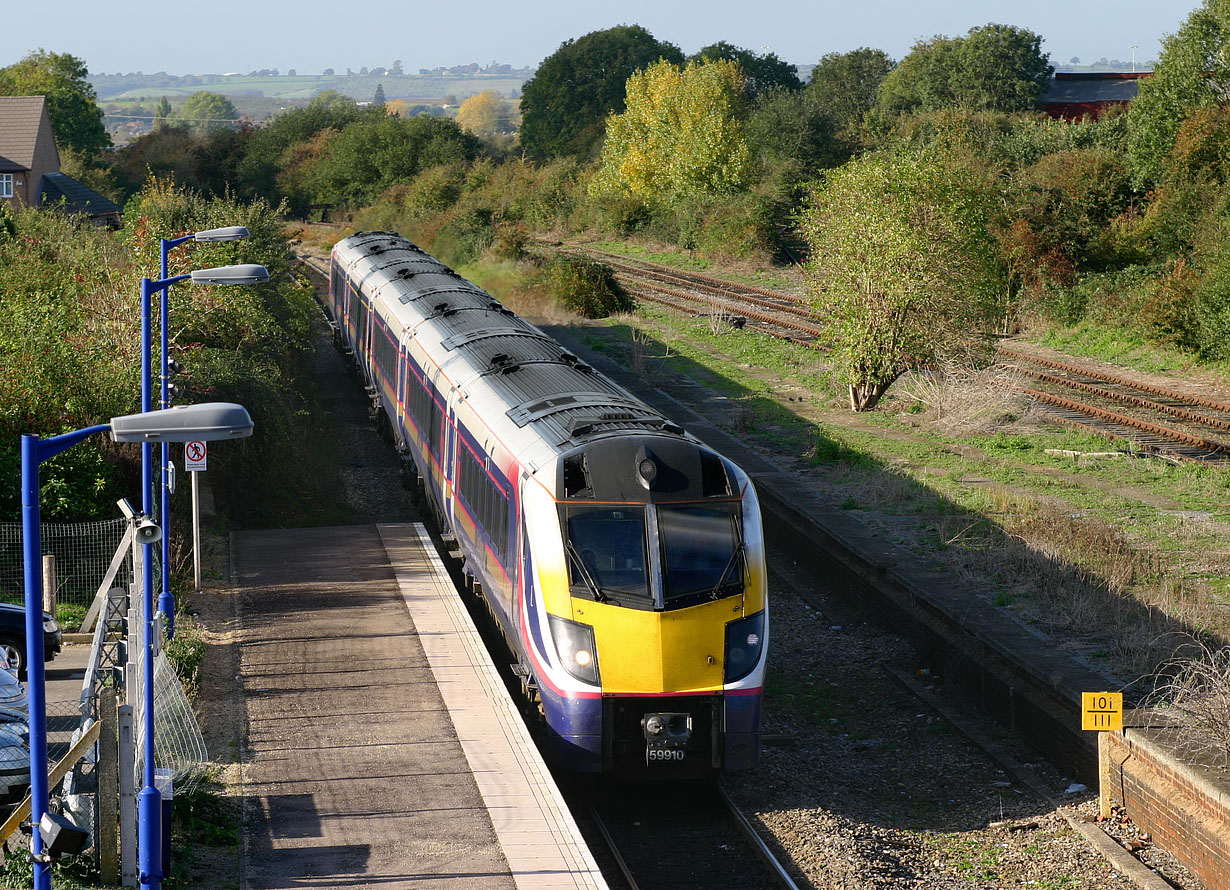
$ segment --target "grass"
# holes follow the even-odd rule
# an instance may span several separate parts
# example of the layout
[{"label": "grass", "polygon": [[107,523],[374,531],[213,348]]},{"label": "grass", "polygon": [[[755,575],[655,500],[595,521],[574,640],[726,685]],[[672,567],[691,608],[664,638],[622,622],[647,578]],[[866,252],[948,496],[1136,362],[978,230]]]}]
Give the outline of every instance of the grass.
[{"label": "grass", "polygon": [[657,382],[671,390],[685,376],[732,401],[733,409],[715,418],[732,432],[810,468],[818,483],[833,488],[833,506],[865,515],[871,522],[898,517],[914,527],[912,532],[893,524],[906,546],[957,573],[992,601],[1060,634],[1094,621],[1100,638],[1090,644],[1113,655],[1117,668],[1129,679],[1153,667],[1166,654],[1168,633],[1194,628],[1230,640],[1230,621],[1221,605],[1230,601],[1230,558],[1219,523],[1230,522],[1230,475],[1219,469],[1144,459],[1096,460],[1048,453],[1048,449],[1087,453],[1113,451],[1118,446],[1083,432],[1005,417],[970,433],[938,427],[896,387],[879,411],[855,415],[847,410],[818,353],[747,331],[717,330],[704,319],[690,319],[649,306],[585,333],[588,344],[618,359],[656,347],[664,363]]},{"label": "grass", "polygon": [[[1067,328],[1050,328],[1031,338],[1042,345],[1075,355],[1084,356],[1121,365],[1127,368],[1149,373],[1182,371],[1196,367],[1195,358],[1189,353],[1166,348],[1147,342],[1138,332],[1111,328],[1089,322],[1084,322]],[[1206,370],[1226,376],[1227,368],[1202,366]]]}]

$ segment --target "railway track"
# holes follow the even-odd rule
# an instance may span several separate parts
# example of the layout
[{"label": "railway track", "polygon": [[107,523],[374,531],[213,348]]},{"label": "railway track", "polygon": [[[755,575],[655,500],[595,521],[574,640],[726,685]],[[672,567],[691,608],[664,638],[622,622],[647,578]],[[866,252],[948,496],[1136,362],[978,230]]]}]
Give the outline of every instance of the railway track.
[{"label": "railway track", "polygon": [[1057,420],[1109,438],[1129,441],[1141,450],[1185,461],[1219,464],[1230,463],[1230,403],[1138,381],[1119,375],[1001,347],[999,353],[1012,367],[1035,381],[1035,385],[1017,387]]},{"label": "railway track", "polygon": [[704,890],[729,887],[744,890],[799,890],[782,863],[774,856],[755,829],[724,791],[712,781],[676,784],[592,785],[569,792],[593,822],[629,890]]},{"label": "railway track", "polygon": [[[1056,420],[1113,440],[1128,442],[1134,449],[1172,459],[1210,464],[1230,464],[1230,401],[1179,391],[1134,380],[1129,377],[1043,357],[1001,346],[998,351],[1002,361],[1033,380],[1032,385],[1015,387]],[[593,248],[565,245],[563,249],[600,259],[613,269],[616,278],[637,298],[687,315],[712,317],[814,349],[827,349],[824,332],[816,325],[820,317],[799,297],[622,256]],[[301,253],[300,259],[317,274],[328,276],[327,268],[318,257]]]}]

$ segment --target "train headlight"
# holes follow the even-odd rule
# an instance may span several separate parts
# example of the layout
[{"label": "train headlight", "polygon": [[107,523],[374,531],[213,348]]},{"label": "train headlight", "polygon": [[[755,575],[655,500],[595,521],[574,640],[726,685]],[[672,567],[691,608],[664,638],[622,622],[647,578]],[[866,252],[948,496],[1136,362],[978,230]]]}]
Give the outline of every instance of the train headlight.
[{"label": "train headlight", "polygon": [[741,679],[749,674],[759,662],[764,644],[764,612],[760,611],[741,619],[730,622],[726,625],[725,648],[725,666],[724,677],[726,682],[733,682]]},{"label": "train headlight", "polygon": [[553,615],[549,615],[549,620],[552,636],[558,653],[566,671],[575,678],[588,683],[599,684],[599,669],[593,627]]}]

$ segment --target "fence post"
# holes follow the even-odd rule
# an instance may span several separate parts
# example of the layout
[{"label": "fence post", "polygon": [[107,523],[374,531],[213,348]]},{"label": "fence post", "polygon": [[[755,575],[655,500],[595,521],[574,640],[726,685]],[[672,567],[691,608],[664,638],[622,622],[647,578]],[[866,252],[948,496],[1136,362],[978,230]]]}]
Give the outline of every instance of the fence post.
[{"label": "fence post", "polygon": [[57,592],[56,558],[51,554],[44,554],[42,558],[43,574],[43,611],[50,613],[54,618],[56,614]]},{"label": "fence post", "polygon": [[105,884],[119,884],[120,876],[118,854],[118,793],[118,718],[116,692],[111,688],[105,688],[101,691],[99,706],[102,726],[99,744],[96,846],[99,852],[100,877]]},{"label": "fence post", "polygon": [[118,776],[120,816],[120,849],[123,886],[138,886],[136,846],[137,822],[137,804],[135,782],[135,746],[133,706],[126,704],[118,707]]}]

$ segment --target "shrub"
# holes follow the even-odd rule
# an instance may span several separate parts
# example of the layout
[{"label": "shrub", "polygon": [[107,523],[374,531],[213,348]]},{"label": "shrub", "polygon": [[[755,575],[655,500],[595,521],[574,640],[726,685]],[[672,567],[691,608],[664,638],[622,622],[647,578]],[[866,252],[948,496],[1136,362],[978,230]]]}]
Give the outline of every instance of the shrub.
[{"label": "shrub", "polygon": [[551,295],[562,306],[586,318],[603,318],[615,313],[631,311],[635,306],[633,298],[617,284],[610,268],[589,258],[573,255],[560,255],[548,264],[545,274],[546,282]]}]

